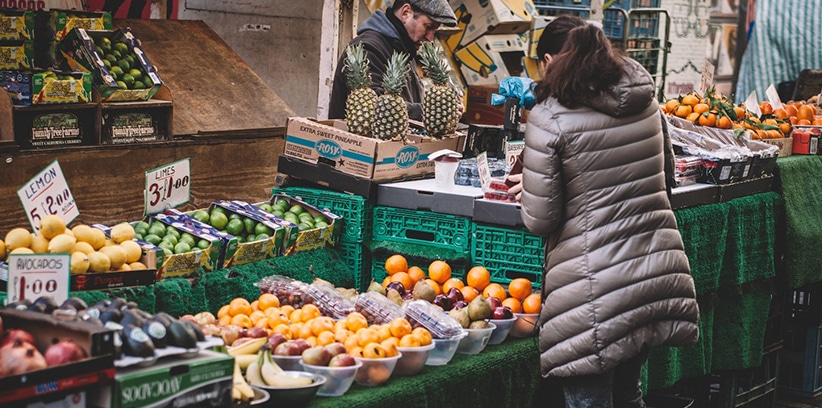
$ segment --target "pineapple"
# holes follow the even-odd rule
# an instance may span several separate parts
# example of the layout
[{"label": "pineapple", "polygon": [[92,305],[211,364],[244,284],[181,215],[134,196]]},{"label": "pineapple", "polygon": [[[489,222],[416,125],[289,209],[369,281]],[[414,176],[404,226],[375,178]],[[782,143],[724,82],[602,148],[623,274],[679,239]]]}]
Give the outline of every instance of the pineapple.
[{"label": "pineapple", "polygon": [[378,97],[374,117],[372,129],[374,136],[382,140],[403,139],[408,132],[409,127],[407,107],[404,100],[400,94],[406,85],[410,71],[410,67],[408,63],[409,54],[395,51],[388,62],[383,79],[384,94]]},{"label": "pineapple", "polygon": [[371,78],[369,72],[369,61],[364,52],[363,43],[353,45],[349,45],[346,50],[346,58],[344,64],[344,71],[346,78],[346,82],[350,90],[346,102],[345,115],[349,130],[353,133],[364,136],[371,136],[371,128],[377,97],[376,93],[371,87]]},{"label": "pineapple", "polygon": [[421,46],[419,54],[423,70],[433,83],[425,92],[423,107],[425,127],[429,135],[437,137],[452,133],[456,130],[457,122],[460,116],[459,111],[459,98],[456,92],[449,84],[449,68],[446,62],[438,56],[439,50],[437,44],[432,42],[424,42]]}]

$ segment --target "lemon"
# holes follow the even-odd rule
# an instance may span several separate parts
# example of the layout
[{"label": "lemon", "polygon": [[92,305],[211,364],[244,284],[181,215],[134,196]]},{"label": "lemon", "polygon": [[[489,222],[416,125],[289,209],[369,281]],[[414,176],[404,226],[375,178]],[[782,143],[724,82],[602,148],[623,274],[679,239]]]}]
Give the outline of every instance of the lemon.
[{"label": "lemon", "polygon": [[41,235],[33,235],[32,240],[30,247],[36,254],[45,254],[48,250],[49,240]]},{"label": "lemon", "polygon": [[10,253],[18,248],[26,248],[30,247],[32,240],[32,234],[27,230],[23,228],[14,228],[7,233],[5,237],[5,242],[6,250]]},{"label": "lemon", "polygon": [[95,235],[92,231],[92,227],[84,224],[80,224],[72,228],[71,230],[78,242],[93,243]]},{"label": "lemon", "polygon": [[94,249],[91,245],[90,243],[86,242],[79,241],[75,244],[73,252],[81,252],[85,254],[87,254],[94,251]]},{"label": "lemon", "polygon": [[140,262],[134,262],[129,264],[131,270],[144,270],[148,269],[147,266]]},{"label": "lemon", "polygon": [[4,241],[2,240],[0,240],[0,260],[5,259],[6,257],[6,246]]},{"label": "lemon", "polygon": [[64,221],[58,216],[54,214],[50,214],[43,217],[40,222],[40,234],[49,240],[55,237],[60,234],[63,234],[66,229],[66,225]]},{"label": "lemon", "polygon": [[109,257],[103,253],[95,251],[91,253],[87,254],[89,261],[89,272],[105,272],[111,269],[111,261]]},{"label": "lemon", "polygon": [[76,242],[76,238],[65,234],[60,234],[49,241],[47,248],[48,253],[72,253]]},{"label": "lemon", "polygon": [[83,274],[87,272],[90,266],[90,261],[88,255],[80,251],[72,253],[70,261],[70,273],[73,275],[79,274]]},{"label": "lemon", "polygon": [[131,269],[130,265],[126,263],[124,263],[116,270],[119,271],[130,271]]},{"label": "lemon", "polygon": [[63,233],[64,234],[74,237],[76,237],[75,236],[72,230],[68,228],[66,228]]},{"label": "lemon", "polygon": [[131,263],[139,261],[142,255],[142,250],[139,244],[135,241],[129,240],[129,241],[120,242],[119,246],[125,251],[126,255],[126,262]]},{"label": "lemon", "polygon": [[9,255],[14,254],[34,254],[34,251],[27,247],[19,247],[17,248],[16,248],[10,252],[9,251]]},{"label": "lemon", "polygon": [[105,245],[106,239],[105,233],[101,230],[97,228],[91,228],[93,236],[93,242],[89,242],[95,250],[99,250],[101,248]]},{"label": "lemon", "polygon": [[117,269],[126,262],[126,251],[121,247],[117,245],[113,245],[109,246],[105,246],[98,251],[109,257],[110,261],[110,269]]},{"label": "lemon", "polygon": [[124,222],[114,226],[111,230],[110,235],[112,240],[116,243],[120,243],[132,240],[135,235],[135,229],[129,224]]}]

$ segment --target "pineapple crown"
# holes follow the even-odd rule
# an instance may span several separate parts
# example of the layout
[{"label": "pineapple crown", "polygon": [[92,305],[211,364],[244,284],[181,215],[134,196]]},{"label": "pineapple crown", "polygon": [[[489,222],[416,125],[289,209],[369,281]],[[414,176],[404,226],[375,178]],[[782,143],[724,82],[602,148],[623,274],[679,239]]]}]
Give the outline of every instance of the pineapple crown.
[{"label": "pineapple crown", "polygon": [[439,58],[439,47],[434,41],[428,41],[422,43],[418,53],[422,67],[426,75],[431,79],[434,84],[440,85],[448,83],[448,76],[449,68],[447,64],[443,59]]},{"label": "pineapple crown", "polygon": [[394,51],[388,62],[382,83],[385,94],[392,95],[399,95],[405,86],[410,72],[410,67],[408,63],[409,57],[409,53]]},{"label": "pineapple crown", "polygon": [[350,45],[346,48],[346,56],[343,69],[346,77],[346,82],[351,90],[370,87],[371,80],[369,72],[369,61],[364,51],[364,47],[362,43]]}]

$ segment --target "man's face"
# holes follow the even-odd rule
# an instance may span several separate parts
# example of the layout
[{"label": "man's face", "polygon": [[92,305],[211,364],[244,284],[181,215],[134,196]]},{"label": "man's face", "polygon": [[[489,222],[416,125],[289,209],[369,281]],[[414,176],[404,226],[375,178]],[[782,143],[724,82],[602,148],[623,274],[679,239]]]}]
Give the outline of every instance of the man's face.
[{"label": "man's face", "polygon": [[435,31],[441,24],[434,21],[424,13],[414,12],[408,5],[407,9],[402,10],[401,19],[405,28],[409,36],[418,49],[422,42],[433,40]]}]

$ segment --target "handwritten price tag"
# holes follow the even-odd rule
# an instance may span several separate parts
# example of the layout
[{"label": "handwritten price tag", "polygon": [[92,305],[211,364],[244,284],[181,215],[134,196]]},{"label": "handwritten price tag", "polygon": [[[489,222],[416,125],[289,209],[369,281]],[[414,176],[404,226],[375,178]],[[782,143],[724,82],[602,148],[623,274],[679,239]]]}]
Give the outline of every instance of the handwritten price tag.
[{"label": "handwritten price tag", "polygon": [[80,214],[64,176],[59,163],[55,160],[40,173],[22,187],[17,192],[33,230],[38,231],[41,218],[47,215],[55,214],[68,224]]},{"label": "handwritten price tag", "polygon": [[178,205],[186,203],[190,200],[190,159],[188,158],[146,172],[146,198],[145,215],[155,214]]},{"label": "handwritten price tag", "polygon": [[488,165],[487,152],[483,152],[477,156],[477,165],[478,173],[483,191],[488,190],[491,182],[491,175],[490,170]]},{"label": "handwritten price tag", "polygon": [[9,303],[25,299],[34,300],[42,296],[51,296],[57,304],[63,303],[69,296],[70,255],[66,254],[11,254],[9,258],[9,273],[7,290]]}]

